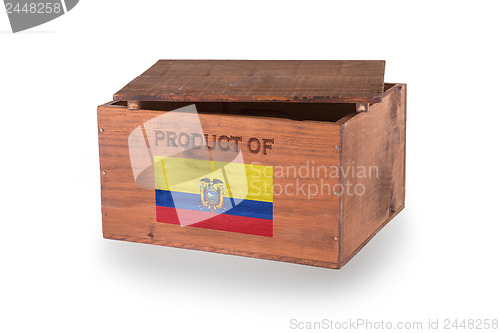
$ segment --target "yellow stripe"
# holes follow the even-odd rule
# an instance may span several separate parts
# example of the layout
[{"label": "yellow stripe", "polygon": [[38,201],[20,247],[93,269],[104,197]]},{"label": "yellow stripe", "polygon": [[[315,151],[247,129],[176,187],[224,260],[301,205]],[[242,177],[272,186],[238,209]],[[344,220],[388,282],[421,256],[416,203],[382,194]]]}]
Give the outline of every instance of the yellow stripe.
[{"label": "yellow stripe", "polygon": [[163,173],[164,179],[164,181],[167,189],[169,187],[168,184],[167,179],[165,166],[163,158],[161,161]]},{"label": "yellow stripe", "polygon": [[201,178],[218,179],[224,182],[230,196],[237,199],[242,199],[272,202],[273,168],[269,166],[235,163],[228,163],[215,161],[155,156],[155,188],[158,189],[176,191],[190,193],[199,193],[199,186]]}]

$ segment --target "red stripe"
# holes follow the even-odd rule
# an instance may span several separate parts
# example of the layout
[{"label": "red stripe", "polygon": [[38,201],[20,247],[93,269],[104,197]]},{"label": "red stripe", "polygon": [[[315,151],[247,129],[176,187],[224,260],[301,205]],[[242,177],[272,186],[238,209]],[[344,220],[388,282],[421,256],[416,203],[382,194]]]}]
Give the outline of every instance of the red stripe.
[{"label": "red stripe", "polygon": [[166,223],[180,225],[177,213],[182,214],[183,224],[187,224],[185,222],[186,218],[191,218],[195,221],[202,221],[188,225],[191,227],[195,227],[248,234],[271,237],[273,236],[273,221],[265,219],[237,216],[224,214],[220,214],[175,208],[157,206],[156,209],[157,222],[161,222]]}]

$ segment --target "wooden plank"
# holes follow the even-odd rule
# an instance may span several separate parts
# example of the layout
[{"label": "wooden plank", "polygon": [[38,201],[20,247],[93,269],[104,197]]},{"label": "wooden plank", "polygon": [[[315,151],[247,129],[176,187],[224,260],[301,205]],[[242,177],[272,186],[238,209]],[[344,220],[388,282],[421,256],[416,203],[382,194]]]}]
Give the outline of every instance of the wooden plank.
[{"label": "wooden plank", "polygon": [[[342,181],[344,189],[350,188],[352,192],[343,194],[341,200],[341,242],[340,265],[344,265],[358,251],[390,220],[403,209],[405,200],[405,153],[406,111],[406,84],[396,84],[388,88],[380,104],[371,105],[369,112],[359,113],[342,124],[342,144],[341,161],[344,174]],[[358,185],[358,193],[354,190]]]},{"label": "wooden plank", "polygon": [[331,60],[317,61],[288,61],[272,60],[264,61],[242,60],[160,60],[143,74],[132,81],[114,95],[114,101],[154,101],[195,102],[292,102],[315,103],[377,103],[382,100],[385,61],[366,60],[362,61]]},{"label": "wooden plank", "polygon": [[[164,113],[151,110],[128,111],[126,106],[114,106],[99,106],[98,111],[99,136],[100,157],[101,175],[103,222],[103,235],[107,238],[186,248],[292,262],[325,267],[336,268],[339,255],[339,237],[340,202],[339,197],[327,192],[308,198],[308,193],[295,192],[291,195],[274,193],[273,237],[268,237],[174,225],[156,222],[155,209],[155,191],[136,186],[130,165],[128,143],[129,134],[141,124]],[[269,154],[254,154],[242,148],[245,163],[253,162],[273,166],[275,172],[273,181],[283,189],[287,184],[295,184],[297,180],[293,173],[276,176],[277,167],[296,167],[311,165],[340,166],[339,151],[334,148],[340,141],[340,125],[330,122],[302,121],[234,115],[199,114],[199,119],[204,132],[217,135],[236,135],[244,137],[272,137],[275,143]],[[298,179],[306,188],[311,184],[319,185],[322,177],[317,174]],[[332,188],[339,183],[339,178],[322,179]],[[149,158],[147,153],[143,158]]]}]

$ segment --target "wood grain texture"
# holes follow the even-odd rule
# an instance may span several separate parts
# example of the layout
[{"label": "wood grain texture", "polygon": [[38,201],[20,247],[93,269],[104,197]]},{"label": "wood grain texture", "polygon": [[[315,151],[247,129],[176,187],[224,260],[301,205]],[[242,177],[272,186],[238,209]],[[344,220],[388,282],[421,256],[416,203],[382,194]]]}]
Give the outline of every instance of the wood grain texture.
[{"label": "wood grain texture", "polygon": [[363,195],[342,195],[341,202],[341,241],[340,266],[344,265],[352,257],[390,220],[405,207],[405,164],[406,120],[406,84],[397,84],[389,87],[385,93],[382,103],[371,105],[368,112],[359,113],[342,124],[341,132],[342,142],[341,162],[343,170],[351,168],[358,170],[376,167],[377,172],[366,173],[370,177],[364,177],[360,174],[347,173],[342,179],[342,184],[362,185],[365,191]]},{"label": "wood grain texture", "polygon": [[268,60],[264,61],[244,60],[160,60],[148,70],[128,84],[114,95],[114,101],[126,101],[131,100],[142,101],[213,102],[287,102],[322,103],[376,103],[381,101],[383,94],[383,84],[385,61],[372,60],[354,61],[350,60],[292,61]]},{"label": "wood grain texture", "polygon": [[[273,238],[190,227],[184,227],[156,222],[155,209],[155,191],[136,186],[130,165],[128,146],[128,137],[132,130],[146,121],[165,113],[161,111],[144,110],[130,111],[124,106],[103,105],[98,108],[98,126],[104,130],[99,133],[100,162],[101,166],[101,190],[103,218],[103,233],[106,238],[163,245],[292,262],[334,268],[338,267],[339,243],[335,238],[339,236],[340,197],[325,193],[308,199],[306,194],[288,195],[274,195],[274,229]],[[275,143],[270,154],[252,154],[242,149],[245,163],[254,162],[272,166],[292,166],[299,167],[313,161],[315,165],[340,166],[339,152],[334,147],[340,143],[340,125],[330,122],[302,121],[252,116],[208,114],[200,114],[199,118],[205,133],[220,135],[236,134],[245,137],[274,137]],[[279,178],[274,177],[274,183],[283,186],[297,181],[292,174]],[[310,177],[299,180],[304,184],[319,184],[320,177]],[[338,178],[326,179],[332,187],[339,183]]]}]

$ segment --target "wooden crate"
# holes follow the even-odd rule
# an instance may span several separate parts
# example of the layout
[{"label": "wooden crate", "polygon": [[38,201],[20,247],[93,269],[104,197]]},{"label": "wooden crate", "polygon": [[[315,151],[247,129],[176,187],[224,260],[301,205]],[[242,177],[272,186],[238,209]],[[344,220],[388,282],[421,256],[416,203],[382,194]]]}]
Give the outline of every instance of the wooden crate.
[{"label": "wooden crate", "polygon": [[98,106],[103,234],[105,238],[231,254],[339,269],[356,254],[379,230],[404,208],[405,189],[406,84],[384,84],[385,61],[267,61],[161,60],[114,95],[114,101]]}]

